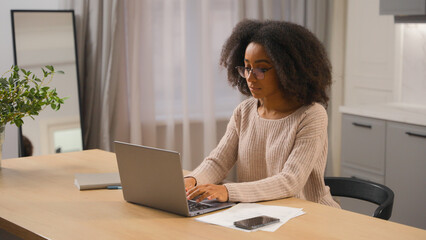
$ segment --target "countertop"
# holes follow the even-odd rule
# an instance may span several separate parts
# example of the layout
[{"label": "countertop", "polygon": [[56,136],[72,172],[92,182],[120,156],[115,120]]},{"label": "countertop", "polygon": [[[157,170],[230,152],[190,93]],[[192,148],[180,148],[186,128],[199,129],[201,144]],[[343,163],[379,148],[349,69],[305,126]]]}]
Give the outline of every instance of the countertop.
[{"label": "countertop", "polygon": [[389,104],[368,105],[346,106],[340,106],[339,110],[343,113],[379,119],[392,121],[418,125],[422,126],[426,126],[426,106],[411,105],[407,104],[399,103],[387,103]]}]

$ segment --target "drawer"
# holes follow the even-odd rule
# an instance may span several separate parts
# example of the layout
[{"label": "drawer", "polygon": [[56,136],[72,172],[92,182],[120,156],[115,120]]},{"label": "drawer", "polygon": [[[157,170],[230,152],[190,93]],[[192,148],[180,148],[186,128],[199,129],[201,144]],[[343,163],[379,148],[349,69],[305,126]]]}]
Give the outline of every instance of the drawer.
[{"label": "drawer", "polygon": [[382,120],[345,114],[344,113],[342,123],[342,164],[364,170],[374,174],[384,175],[385,169],[385,151],[386,129],[386,121]]},{"label": "drawer", "polygon": [[342,165],[341,174],[342,177],[353,177],[378,183],[383,184],[385,184],[385,176],[383,175],[375,174],[365,171],[361,169],[354,168],[350,166]]}]

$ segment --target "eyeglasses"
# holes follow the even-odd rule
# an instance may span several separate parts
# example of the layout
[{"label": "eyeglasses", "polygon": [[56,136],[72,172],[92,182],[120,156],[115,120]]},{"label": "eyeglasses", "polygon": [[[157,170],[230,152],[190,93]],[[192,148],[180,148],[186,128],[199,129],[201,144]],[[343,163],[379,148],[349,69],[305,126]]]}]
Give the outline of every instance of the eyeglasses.
[{"label": "eyeglasses", "polygon": [[241,77],[248,79],[250,75],[252,72],[255,78],[255,79],[260,80],[264,79],[265,75],[265,71],[266,72],[273,68],[274,67],[266,68],[249,68],[242,66],[237,66],[236,68]]}]

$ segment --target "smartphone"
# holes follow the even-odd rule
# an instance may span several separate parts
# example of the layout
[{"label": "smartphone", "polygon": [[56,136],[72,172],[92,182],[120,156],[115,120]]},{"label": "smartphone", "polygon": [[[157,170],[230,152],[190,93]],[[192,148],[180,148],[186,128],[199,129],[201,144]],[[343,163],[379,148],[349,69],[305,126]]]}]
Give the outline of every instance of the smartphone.
[{"label": "smartphone", "polygon": [[237,221],[234,222],[234,225],[237,227],[249,230],[252,230],[261,227],[271,224],[276,223],[280,221],[280,219],[267,216],[259,216],[251,218],[250,218]]}]

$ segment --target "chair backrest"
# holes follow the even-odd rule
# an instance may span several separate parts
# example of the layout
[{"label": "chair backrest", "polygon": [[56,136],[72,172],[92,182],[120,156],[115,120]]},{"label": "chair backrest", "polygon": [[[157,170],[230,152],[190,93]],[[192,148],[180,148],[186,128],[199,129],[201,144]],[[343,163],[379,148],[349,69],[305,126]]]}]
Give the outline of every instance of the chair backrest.
[{"label": "chair backrest", "polygon": [[387,220],[391,217],[394,199],[394,194],[392,190],[386,186],[376,183],[356,178],[338,177],[325,177],[325,184],[329,186],[332,196],[337,196],[348,197],[367,201],[379,205],[375,211],[373,217],[375,217]]}]

